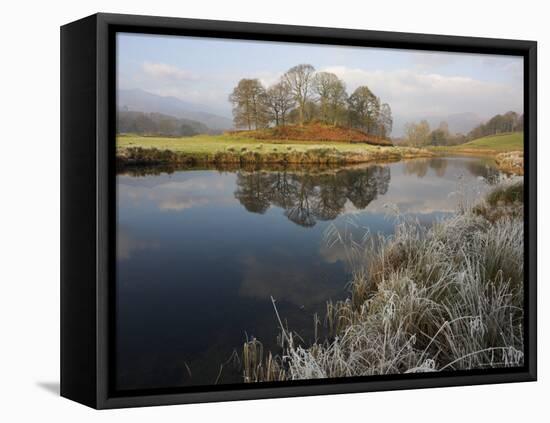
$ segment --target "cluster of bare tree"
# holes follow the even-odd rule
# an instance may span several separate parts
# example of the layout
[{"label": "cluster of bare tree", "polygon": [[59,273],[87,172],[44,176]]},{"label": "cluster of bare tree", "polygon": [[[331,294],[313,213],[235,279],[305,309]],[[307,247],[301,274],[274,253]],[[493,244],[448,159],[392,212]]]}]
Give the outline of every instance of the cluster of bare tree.
[{"label": "cluster of bare tree", "polygon": [[475,128],[468,134],[468,138],[471,139],[479,138],[485,136],[509,132],[523,131],[523,114],[519,115],[517,112],[510,111],[502,115],[500,114],[495,115],[485,123],[480,125]]},{"label": "cluster of bare tree", "polygon": [[307,64],[301,64],[291,68],[272,86],[265,88],[259,79],[241,79],[229,97],[229,101],[233,104],[234,125],[239,128],[253,129],[290,124],[298,124],[302,125],[306,122],[317,121],[333,125],[348,126],[364,130],[369,134],[385,137],[390,135],[393,123],[391,108],[387,103],[383,103],[367,86],[360,86],[351,95],[347,94],[345,83],[335,74],[328,72],[316,72],[314,66]]},{"label": "cluster of bare tree", "polygon": [[461,133],[454,134],[449,131],[448,123],[444,121],[440,123],[438,127],[432,130],[429,124],[426,120],[423,120],[418,123],[407,123],[405,126],[405,144],[416,146],[431,145],[456,145],[466,142],[466,137]]}]

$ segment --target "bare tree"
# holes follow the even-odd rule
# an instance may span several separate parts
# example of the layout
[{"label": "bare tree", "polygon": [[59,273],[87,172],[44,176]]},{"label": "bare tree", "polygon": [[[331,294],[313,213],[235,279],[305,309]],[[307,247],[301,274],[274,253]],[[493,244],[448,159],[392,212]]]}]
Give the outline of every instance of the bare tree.
[{"label": "bare tree", "polygon": [[291,91],[298,106],[299,114],[299,122],[302,126],[304,122],[304,114],[305,106],[310,96],[312,81],[315,70],[313,66],[308,64],[301,64],[293,67],[284,74],[283,78],[290,88]]},{"label": "bare tree", "polygon": [[393,120],[391,108],[388,103],[383,103],[380,107],[380,114],[379,119],[380,133],[379,135],[383,137],[389,137],[391,133],[393,126]]},{"label": "bare tree", "polygon": [[294,97],[288,84],[284,81],[281,81],[273,85],[267,90],[266,103],[270,113],[271,117],[275,122],[276,126],[285,125],[287,113],[295,106],[295,102]]},{"label": "bare tree", "polygon": [[[369,134],[388,137],[392,130],[393,122],[391,107],[386,103],[381,103],[380,99],[366,86],[360,86],[348,97],[345,84],[335,73],[325,72],[315,72],[315,68],[309,64],[301,64],[291,68],[281,77],[280,81],[266,90],[258,79],[241,79],[229,97],[233,105],[234,122],[236,127],[244,127],[249,129],[264,127],[273,122],[278,126],[288,124],[288,122],[302,126],[306,122],[319,119],[328,124],[340,125],[346,122],[352,127],[360,128]],[[506,120],[512,121],[512,113],[505,115]],[[519,127],[517,116],[515,124],[510,127]]]},{"label": "bare tree", "polygon": [[430,128],[429,124],[426,120],[422,120],[419,124],[411,123],[407,123],[405,126],[405,132],[407,136],[407,140],[409,144],[419,146],[428,144],[430,140]]},{"label": "bare tree", "polygon": [[317,99],[319,103],[321,118],[324,122],[335,124],[337,123],[339,111],[344,107],[347,96],[344,82],[339,79],[335,74],[328,72],[320,72],[315,74],[312,86],[313,90],[317,95]]},{"label": "bare tree", "polygon": [[332,88],[330,93],[329,102],[329,107],[331,120],[333,124],[344,124],[346,120],[348,111],[347,112],[347,107],[348,95],[346,91],[346,87],[344,81],[339,80]]},{"label": "bare tree", "polygon": [[359,86],[348,99],[348,104],[352,126],[356,126],[363,129],[368,133],[371,134],[375,133],[378,126],[380,107],[380,101],[367,86]]},{"label": "bare tree", "polygon": [[255,129],[265,126],[267,118],[266,107],[266,91],[258,79],[241,79],[228,99],[233,103],[233,109],[234,123],[236,127],[245,127],[250,130],[254,126]]},{"label": "bare tree", "polygon": [[431,130],[429,143],[432,145],[447,145],[450,141],[451,136],[450,135],[448,123],[442,120],[437,128],[432,131]]}]

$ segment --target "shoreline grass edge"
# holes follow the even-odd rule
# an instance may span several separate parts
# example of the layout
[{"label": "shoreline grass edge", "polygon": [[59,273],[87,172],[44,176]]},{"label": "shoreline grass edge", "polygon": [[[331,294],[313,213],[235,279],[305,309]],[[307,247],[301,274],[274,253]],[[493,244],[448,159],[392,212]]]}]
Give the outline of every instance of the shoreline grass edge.
[{"label": "shoreline grass edge", "polygon": [[159,165],[173,164],[182,165],[215,164],[305,164],[338,165],[362,163],[377,161],[398,161],[404,159],[433,157],[437,154],[423,148],[392,146],[378,146],[360,143],[289,141],[282,142],[278,140],[269,141],[225,136],[203,136],[183,138],[142,137],[130,136],[118,136],[117,141],[116,157],[118,166]]},{"label": "shoreline grass edge", "polygon": [[[256,339],[247,340],[243,346],[243,380],[247,382],[312,379],[510,367],[522,366],[524,360],[523,341],[523,181],[512,180],[497,185],[481,202],[469,207],[459,206],[455,214],[426,228],[416,222],[402,221],[393,236],[379,236],[372,242],[363,246],[355,246],[353,252],[360,265],[354,269],[348,299],[336,302],[328,301],[324,323],[330,335],[325,339],[306,344],[282,322],[272,297],[279,330],[280,352],[264,351],[262,343]],[[314,326],[324,321],[315,316]]]}]

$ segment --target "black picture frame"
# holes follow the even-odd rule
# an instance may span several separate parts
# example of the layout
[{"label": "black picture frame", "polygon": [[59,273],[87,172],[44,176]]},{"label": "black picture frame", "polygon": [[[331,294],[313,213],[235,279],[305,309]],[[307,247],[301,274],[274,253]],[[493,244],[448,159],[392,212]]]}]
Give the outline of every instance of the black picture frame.
[{"label": "black picture frame", "polygon": [[[110,14],[99,13],[61,27],[61,396],[98,409],[329,394],[530,381],[536,380],[537,370],[536,274],[537,238],[536,160],[537,118],[537,44],[533,41],[525,41],[311,27]],[[115,236],[115,118],[115,36],[116,32],[134,32],[152,34],[192,35],[205,37],[391,48],[524,56],[525,171],[524,180],[527,187],[525,194],[525,364],[522,368],[402,375],[341,379],[230,385],[148,391],[116,392],[111,384],[113,340],[116,335],[112,323],[113,307]]]}]

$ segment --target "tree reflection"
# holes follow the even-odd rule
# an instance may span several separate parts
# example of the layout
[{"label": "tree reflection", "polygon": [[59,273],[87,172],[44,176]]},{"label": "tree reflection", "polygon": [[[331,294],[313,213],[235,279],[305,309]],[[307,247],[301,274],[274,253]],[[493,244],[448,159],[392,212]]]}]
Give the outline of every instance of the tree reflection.
[{"label": "tree reflection", "polygon": [[276,171],[263,171],[259,170],[250,172],[241,171],[237,173],[237,188],[234,195],[248,211],[256,213],[265,213],[271,205],[283,208],[285,216],[294,223],[306,227],[314,226],[319,220],[333,220],[344,211],[345,204],[349,200],[357,209],[365,209],[377,196],[386,194],[390,180],[390,171],[388,166],[371,166],[363,169],[346,169],[325,173],[316,174],[308,173],[294,173],[286,170]]},{"label": "tree reflection", "polygon": [[415,175],[420,178],[424,177],[427,173],[429,166],[429,160],[423,159],[416,160],[412,160],[404,162],[404,173],[408,175]]},{"label": "tree reflection", "polygon": [[448,164],[448,160],[443,158],[433,158],[431,159],[419,159],[407,161],[404,164],[404,170],[405,174],[411,175],[415,175],[420,178],[424,177],[427,173],[428,169],[432,169],[439,178],[445,176]]},{"label": "tree reflection", "polygon": [[[420,178],[425,177],[429,169],[433,169],[437,177],[444,177],[449,167],[449,162],[453,166],[452,162],[445,158],[434,157],[436,158],[424,159],[417,159],[404,162],[404,173],[408,175],[415,175]],[[470,160],[466,159],[461,162],[460,165],[465,167],[472,175],[483,178],[487,183],[492,184],[499,179],[500,172],[487,160]]]},{"label": "tree reflection", "polygon": [[234,195],[238,198],[240,202],[248,211],[263,214],[268,209],[270,205],[272,189],[270,181],[259,172],[254,172],[247,175],[246,183],[238,184],[238,188]]},{"label": "tree reflection", "polygon": [[429,165],[435,172],[438,177],[442,177],[445,176],[448,164],[448,160],[443,158],[434,158],[430,160]]}]

